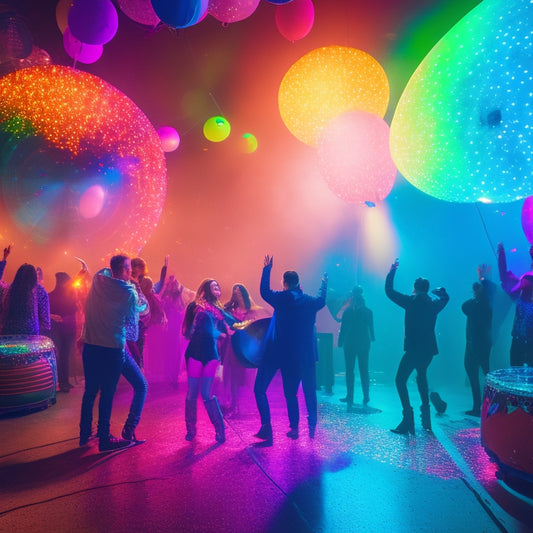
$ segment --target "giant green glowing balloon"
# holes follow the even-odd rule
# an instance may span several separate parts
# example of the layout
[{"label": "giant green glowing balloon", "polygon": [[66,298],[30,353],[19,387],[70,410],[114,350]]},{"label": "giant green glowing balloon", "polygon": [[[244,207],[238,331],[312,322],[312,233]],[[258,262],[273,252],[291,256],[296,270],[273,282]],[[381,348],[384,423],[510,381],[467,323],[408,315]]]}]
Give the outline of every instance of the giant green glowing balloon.
[{"label": "giant green glowing balloon", "polygon": [[485,0],[458,23],[442,38],[421,63],[409,82],[398,104],[391,126],[391,152],[397,168],[415,187],[436,198],[456,202],[474,202],[478,201],[509,202],[533,195],[533,23],[533,2],[517,0]]}]

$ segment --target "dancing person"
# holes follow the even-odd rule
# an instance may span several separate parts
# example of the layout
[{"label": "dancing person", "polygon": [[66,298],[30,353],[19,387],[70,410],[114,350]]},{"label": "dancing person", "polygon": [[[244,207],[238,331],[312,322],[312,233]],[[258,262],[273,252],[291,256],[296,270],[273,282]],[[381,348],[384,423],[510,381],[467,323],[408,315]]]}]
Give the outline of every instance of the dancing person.
[{"label": "dancing person", "polygon": [[[222,360],[223,370],[223,380],[225,395],[229,400],[226,407],[228,416],[239,416],[239,401],[242,390],[246,384],[246,378],[249,370],[240,363],[236,356],[231,343],[226,341],[223,348],[223,356]],[[242,284],[237,283],[233,285],[231,299],[224,305],[224,309],[232,315],[236,322],[241,324],[243,328],[249,322],[268,316],[265,310],[255,304],[247,288]]]},{"label": "dancing person", "polygon": [[191,441],[196,435],[197,409],[197,397],[200,392],[210,420],[215,429],[215,438],[218,443],[225,443],[225,429],[222,413],[216,396],[211,396],[211,388],[219,360],[218,341],[229,335],[227,317],[220,302],[221,291],[218,282],[213,279],[204,279],[196,292],[195,300],[187,306],[182,327],[183,335],[190,340],[185,353],[188,375],[188,389],[185,402],[186,440]]},{"label": "dancing person", "polygon": [[96,396],[100,390],[98,426],[99,451],[110,451],[130,445],[130,440],[112,437],[110,433],[110,422],[114,395],[124,365],[126,333],[125,324],[134,317],[138,306],[138,297],[134,286],[130,283],[131,267],[131,259],[124,255],[116,255],[110,259],[110,269],[103,269],[94,276],[85,306],[85,321],[82,332],[83,352],[82,356],[85,378],[85,388],[81,409],[79,445],[83,446],[87,444],[91,436],[92,426],[93,407]]},{"label": "dancing person", "polygon": [[[511,366],[521,366],[525,364],[529,366],[533,366],[533,271],[522,275],[520,279],[515,276],[511,271],[507,271],[507,266],[504,248],[502,243],[498,243],[498,263],[500,279],[502,288],[515,302],[515,314],[511,333],[512,339],[510,354],[510,362]],[[530,249],[530,254],[533,259],[533,245]]]},{"label": "dancing person", "polygon": [[362,292],[362,288],[357,286],[352,291],[349,304],[342,314],[341,325],[338,341],[338,346],[343,347],[346,367],[346,379],[347,393],[346,397],[341,399],[341,402],[346,402],[348,411],[353,411],[354,375],[355,360],[358,360],[359,370],[363,394],[363,405],[367,405],[370,401],[369,392],[369,373],[368,368],[369,354],[371,342],[375,341],[373,315],[372,311],[366,307]]},{"label": "dancing person", "polygon": [[[144,349],[146,324],[150,319],[150,307],[148,305],[139,317],[138,324],[137,338],[134,342],[128,337],[127,343],[129,351],[141,370],[143,369],[144,365],[143,355]],[[131,260],[131,281],[135,287],[140,300],[144,298],[140,284],[142,280],[147,273],[147,266],[145,260],[139,257],[136,257]]]},{"label": "dancing person", "polygon": [[492,307],[490,301],[490,295],[492,290],[490,281],[481,276],[480,281],[473,284],[473,297],[462,304],[462,311],[467,316],[466,331],[466,343],[464,365],[471,386],[473,401],[473,406],[470,411],[466,411],[467,415],[479,417],[481,413],[481,393],[479,377],[480,368],[485,376],[489,370],[489,360],[492,343],[491,331],[492,327]]},{"label": "dancing person", "polygon": [[135,431],[140,421],[142,412],[147,394],[148,384],[140,367],[130,351],[130,345],[136,347],[139,331],[140,313],[145,313],[150,309],[147,300],[139,286],[130,281],[135,288],[137,296],[137,304],[134,312],[126,321],[125,328],[126,338],[124,360],[121,373],[128,382],[133,387],[133,394],[128,414],[121,434],[122,438],[133,443],[138,444],[144,443],[145,440],[137,438]]},{"label": "dancing person", "polygon": [[309,438],[314,438],[317,423],[316,364],[318,357],[315,322],[317,312],[325,306],[327,290],[327,274],[324,274],[317,298],[303,293],[299,283],[299,275],[294,271],[286,271],[283,275],[283,291],[273,291],[270,287],[270,279],[273,262],[273,257],[266,254],[261,279],[260,292],[263,299],[273,307],[274,312],[267,335],[266,353],[257,373],[254,390],[261,421],[261,428],[255,436],[269,443],[272,443],[272,430],[269,405],[266,392],[278,368],[281,369],[284,393],[286,399],[290,428],[287,436],[292,439],[297,439],[299,435],[299,410],[297,394],[300,381],[302,384],[308,415]]},{"label": "dancing person", "polygon": [[145,366],[144,370],[146,375],[152,377],[164,374],[164,366],[163,361],[169,355],[160,349],[159,350],[161,337],[167,326],[168,321],[162,304],[159,295],[155,294],[153,282],[149,276],[144,276],[140,282],[140,286],[144,296],[148,302],[150,310],[150,315],[149,320],[144,321],[145,331],[145,342],[143,356]]},{"label": "dancing person", "polygon": [[4,308],[5,314],[2,329],[2,335],[47,335],[50,330],[50,313],[48,293],[38,282],[36,268],[32,265],[25,263],[19,267],[5,297]]},{"label": "dancing person", "polygon": [[429,288],[429,281],[424,278],[417,278],[414,283],[414,289],[411,295],[399,293],[394,288],[394,279],[399,263],[398,258],[392,265],[386,278],[385,289],[387,297],[405,310],[404,354],[400,362],[395,379],[397,389],[403,409],[403,418],[399,425],[392,432],[400,434],[414,433],[414,417],[407,388],[407,381],[412,372],[416,369],[417,375],[416,379],[421,401],[421,413],[422,427],[426,430],[431,431],[431,424],[427,375],[427,370],[433,358],[438,352],[435,333],[435,328],[437,315],[448,303],[449,297],[445,289],[441,287],[432,291],[438,298],[433,300],[428,294]]},{"label": "dancing person", "polygon": [[60,392],[69,393],[71,388],[73,388],[69,380],[70,372],[70,360],[76,339],[76,316],[77,310],[76,297],[73,291],[71,278],[66,272],[58,272],[55,274],[56,282],[55,288],[48,295],[49,299],[51,322],[51,337],[56,347],[57,353],[58,387]]}]

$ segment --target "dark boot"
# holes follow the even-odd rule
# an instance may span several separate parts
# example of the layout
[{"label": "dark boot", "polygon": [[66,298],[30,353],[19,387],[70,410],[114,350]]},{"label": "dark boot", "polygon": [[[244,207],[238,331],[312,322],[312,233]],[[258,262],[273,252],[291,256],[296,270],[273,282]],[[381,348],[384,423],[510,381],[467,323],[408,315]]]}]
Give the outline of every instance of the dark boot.
[{"label": "dark boot", "polygon": [[197,399],[195,398],[193,399],[186,399],[185,406],[185,417],[187,433],[185,439],[188,441],[192,441],[196,435],[197,409]]},{"label": "dark boot", "polygon": [[273,437],[272,427],[271,424],[263,424],[260,429],[254,436],[259,439],[264,440],[268,440],[272,441]]},{"label": "dark boot", "polygon": [[141,444],[146,442],[146,440],[144,439],[138,439],[135,434],[135,430],[133,426],[126,423],[122,431],[122,438],[131,442],[134,444]]},{"label": "dark boot", "polygon": [[402,434],[404,435],[409,433],[413,434],[415,433],[414,428],[414,417],[413,410],[410,406],[408,409],[403,409],[403,418],[399,425],[395,429],[391,429],[392,432],[398,434]]},{"label": "dark boot", "polygon": [[221,443],[225,443],[225,430],[223,416],[216,396],[214,396],[208,400],[205,400],[204,402],[209,418],[211,422],[215,428],[216,435],[215,437],[217,442]]},{"label": "dark boot", "polygon": [[423,429],[430,431],[432,430],[431,423],[430,408],[429,404],[424,404],[420,406],[421,415],[421,420]]},{"label": "dark boot", "polygon": [[430,395],[430,399],[435,408],[439,414],[443,414],[446,410],[447,406],[447,402],[443,401],[438,392],[432,392]]}]

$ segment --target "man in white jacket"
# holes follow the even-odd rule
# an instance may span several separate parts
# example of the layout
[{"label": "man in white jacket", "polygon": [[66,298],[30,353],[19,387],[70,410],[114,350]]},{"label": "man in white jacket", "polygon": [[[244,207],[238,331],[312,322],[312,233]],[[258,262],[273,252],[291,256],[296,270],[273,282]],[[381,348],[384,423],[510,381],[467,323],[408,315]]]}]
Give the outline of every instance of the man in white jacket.
[{"label": "man in white jacket", "polygon": [[92,413],[96,396],[100,390],[98,429],[99,451],[108,451],[118,449],[129,445],[130,441],[111,437],[110,432],[110,422],[113,398],[121,373],[124,360],[125,340],[125,323],[135,315],[137,307],[137,294],[135,288],[129,281],[131,273],[131,260],[125,255],[116,255],[110,259],[110,269],[104,269],[95,274],[85,305],[85,322],[82,334],[84,345],[82,354],[85,378],[85,390],[82,402],[80,426],[80,447],[88,443],[92,428]]}]

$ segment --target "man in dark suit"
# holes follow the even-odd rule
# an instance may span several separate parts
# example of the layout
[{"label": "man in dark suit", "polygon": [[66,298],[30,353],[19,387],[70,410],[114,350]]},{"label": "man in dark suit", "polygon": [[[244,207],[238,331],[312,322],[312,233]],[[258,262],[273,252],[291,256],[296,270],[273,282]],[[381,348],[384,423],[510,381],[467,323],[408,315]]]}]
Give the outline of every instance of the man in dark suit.
[{"label": "man in dark suit", "polygon": [[283,275],[283,291],[273,291],[270,287],[270,277],[274,257],[267,255],[264,262],[260,290],[262,298],[275,309],[267,335],[265,357],[258,370],[254,390],[262,426],[256,436],[267,441],[272,441],[272,431],[269,406],[266,391],[278,368],[281,369],[285,399],[286,398],[290,427],[287,437],[294,439],[298,439],[299,411],[297,393],[300,382],[302,382],[308,415],[309,435],[314,438],[317,421],[316,374],[315,365],[318,358],[315,323],[317,312],[325,306],[327,287],[327,274],[324,275],[318,296],[314,297],[304,294],[299,284],[298,274],[293,271],[286,271]]},{"label": "man in dark suit", "polygon": [[404,346],[405,353],[400,362],[396,377],[396,385],[403,409],[403,418],[400,424],[390,431],[401,434],[414,433],[414,417],[407,389],[407,381],[413,370],[417,371],[417,384],[422,404],[420,408],[423,428],[431,431],[428,384],[427,381],[427,369],[433,358],[438,352],[435,333],[435,327],[437,315],[448,303],[449,297],[445,289],[441,287],[432,291],[438,298],[433,300],[428,294],[429,288],[429,280],[422,278],[417,278],[414,283],[413,294],[409,295],[400,293],[394,290],[394,277],[399,264],[397,259],[392,265],[385,282],[385,290],[387,297],[405,310],[405,323]]}]

